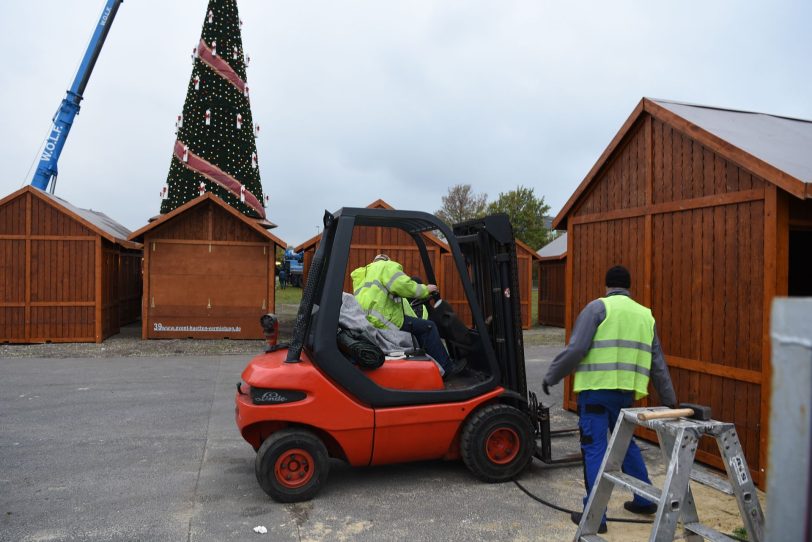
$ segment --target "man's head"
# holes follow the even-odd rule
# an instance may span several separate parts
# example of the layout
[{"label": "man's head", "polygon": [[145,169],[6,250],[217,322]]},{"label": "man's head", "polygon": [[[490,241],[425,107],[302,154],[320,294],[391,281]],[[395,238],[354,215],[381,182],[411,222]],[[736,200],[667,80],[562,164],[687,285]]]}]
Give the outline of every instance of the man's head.
[{"label": "man's head", "polygon": [[373,258],[373,263],[379,261],[388,261],[391,259],[385,254],[382,253],[377,255]]},{"label": "man's head", "polygon": [[629,289],[631,282],[630,272],[624,267],[619,265],[611,268],[607,271],[605,279],[605,284],[607,288],[620,288]]}]

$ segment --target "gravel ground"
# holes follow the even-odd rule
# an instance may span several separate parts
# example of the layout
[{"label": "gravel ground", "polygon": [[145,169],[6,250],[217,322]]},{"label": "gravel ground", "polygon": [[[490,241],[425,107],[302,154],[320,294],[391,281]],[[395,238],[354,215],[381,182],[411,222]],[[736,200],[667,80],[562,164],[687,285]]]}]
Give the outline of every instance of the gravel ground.
[{"label": "gravel ground", "polygon": [[[212,340],[178,339],[141,340],[141,323],[137,322],[122,328],[120,333],[110,337],[101,343],[71,343],[21,344],[0,344],[0,358],[102,358],[125,357],[166,357],[239,354],[255,354],[264,348],[264,340]],[[560,328],[537,326],[524,331],[525,346],[564,346],[564,330]],[[284,342],[291,336],[298,306],[294,304],[280,305],[276,309],[280,322],[279,341]]]}]

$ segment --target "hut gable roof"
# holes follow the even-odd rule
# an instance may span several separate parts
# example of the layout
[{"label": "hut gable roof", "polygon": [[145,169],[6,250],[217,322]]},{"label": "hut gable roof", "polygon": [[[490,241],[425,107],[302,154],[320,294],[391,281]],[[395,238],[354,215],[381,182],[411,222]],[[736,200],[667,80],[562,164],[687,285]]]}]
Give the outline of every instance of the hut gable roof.
[{"label": "hut gable roof", "polygon": [[538,254],[536,250],[534,250],[531,246],[517,238],[515,238],[516,245],[518,249],[526,252],[530,255],[532,260],[536,260],[540,259]]},{"label": "hut gable roof", "polygon": [[648,98],[643,98],[554,220],[552,228],[565,228],[567,216],[577,202],[639,119],[644,115],[648,114],[696,140],[721,156],[759,176],[798,198],[812,198],[812,153],[807,152],[812,146],[812,121],[759,113],[734,110]]},{"label": "hut gable roof", "polygon": [[[321,238],[321,234],[317,234],[294,248],[296,252],[310,249],[317,245]],[[447,244],[436,236],[427,232],[421,234],[426,240],[435,245],[445,252],[449,251],[449,248]],[[378,199],[365,207],[371,209],[376,208],[392,210],[395,210],[395,208],[382,199]]]},{"label": "hut gable roof", "polygon": [[557,260],[566,257],[567,247],[567,233],[565,232],[543,247],[537,252],[539,259],[543,261],[550,260]]},{"label": "hut gable roof", "polygon": [[75,220],[95,233],[110,241],[131,249],[141,249],[141,244],[128,240],[131,231],[102,212],[77,207],[66,200],[32,186],[28,185],[0,200],[0,206],[27,193],[28,193],[58,208]]},{"label": "hut gable roof", "polygon": [[160,216],[151,222],[134,232],[129,237],[130,240],[137,240],[142,243],[146,233],[166,223],[174,218],[190,209],[209,201],[245,224],[255,232],[279,246],[285,247],[286,245],[284,241],[272,234],[258,221],[249,217],[238,211],[211,192],[207,192],[202,196],[196,198],[175,209],[170,212]]}]

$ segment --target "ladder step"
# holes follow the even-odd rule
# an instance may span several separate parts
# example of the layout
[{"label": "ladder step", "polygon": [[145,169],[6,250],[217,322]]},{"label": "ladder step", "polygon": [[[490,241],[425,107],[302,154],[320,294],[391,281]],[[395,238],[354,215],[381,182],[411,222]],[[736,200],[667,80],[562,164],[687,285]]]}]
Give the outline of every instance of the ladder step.
[{"label": "ladder step", "polygon": [[628,475],[620,471],[610,471],[604,473],[604,477],[617,485],[622,486],[630,490],[637,495],[641,496],[655,503],[659,503],[662,494],[661,490],[636,478]]},{"label": "ladder step", "polygon": [[722,533],[700,523],[689,523],[684,525],[685,529],[702,537],[706,540],[713,542],[734,542],[734,539],[731,538]]},{"label": "ladder step", "polygon": [[579,542],[605,542],[607,541],[603,538],[597,535],[582,535],[580,538]]},{"label": "ladder step", "polygon": [[697,482],[722,492],[728,495],[733,495],[734,493],[731,483],[726,479],[718,475],[710,473],[700,468],[699,469],[695,465],[690,474],[691,479]]}]

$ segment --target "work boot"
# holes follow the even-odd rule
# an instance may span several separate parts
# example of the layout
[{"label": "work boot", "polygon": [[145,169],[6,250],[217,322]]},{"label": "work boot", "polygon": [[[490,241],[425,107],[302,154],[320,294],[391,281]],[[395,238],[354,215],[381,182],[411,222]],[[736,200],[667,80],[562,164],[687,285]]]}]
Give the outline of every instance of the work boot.
[{"label": "work boot", "polygon": [[[571,512],[571,518],[572,522],[578,525],[580,524],[582,513],[576,512]],[[608,530],[606,522],[605,521],[600,524],[598,531],[599,534],[605,534]]]},{"label": "work boot", "polygon": [[467,363],[466,359],[462,359],[457,361],[454,360],[450,360],[449,368],[445,370],[443,377],[444,380],[447,380],[453,376],[460,374],[466,367]]},{"label": "work boot", "polygon": [[656,504],[652,503],[646,504],[639,504],[632,500],[624,502],[624,508],[628,511],[638,514],[645,515],[652,515],[656,513],[658,508]]}]

